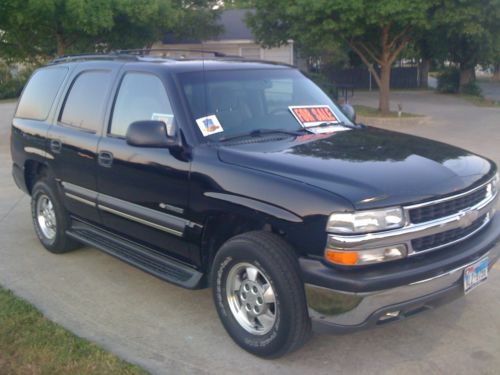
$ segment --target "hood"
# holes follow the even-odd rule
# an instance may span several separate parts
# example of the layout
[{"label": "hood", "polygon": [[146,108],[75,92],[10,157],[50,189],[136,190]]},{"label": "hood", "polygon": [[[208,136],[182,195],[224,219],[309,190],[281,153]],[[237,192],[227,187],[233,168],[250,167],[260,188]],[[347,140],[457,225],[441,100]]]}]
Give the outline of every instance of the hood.
[{"label": "hood", "polygon": [[494,164],[479,156],[458,148],[438,142],[418,137],[369,127],[363,129],[343,131],[331,134],[316,135],[312,134],[282,140],[252,139],[237,144],[225,145],[219,148],[219,158],[223,162],[263,171],[308,184],[341,196],[350,201],[356,209],[370,208],[413,203],[458,192],[484,181],[495,172]]}]

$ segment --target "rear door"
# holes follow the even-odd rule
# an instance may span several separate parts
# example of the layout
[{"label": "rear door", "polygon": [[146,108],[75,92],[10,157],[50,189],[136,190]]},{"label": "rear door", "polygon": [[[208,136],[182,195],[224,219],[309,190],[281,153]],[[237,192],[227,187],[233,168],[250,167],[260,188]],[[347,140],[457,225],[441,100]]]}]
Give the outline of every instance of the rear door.
[{"label": "rear door", "polygon": [[194,224],[186,219],[188,200],[188,183],[190,162],[173,156],[167,148],[148,148],[129,146],[124,138],[129,125],[135,121],[155,119],[165,121],[168,130],[176,117],[165,84],[165,77],[145,71],[137,71],[133,63],[121,73],[110,117],[108,130],[99,143],[98,154],[99,160],[97,178],[99,194],[99,207],[104,226],[121,235],[169,253],[190,263],[189,245],[186,239],[186,231],[193,229]]},{"label": "rear door", "polygon": [[70,212],[78,216],[93,222],[99,222],[100,218],[97,209],[97,184],[96,180],[97,152],[97,147],[102,131],[105,113],[113,82],[116,77],[120,65],[115,63],[101,62],[97,63],[82,63],[74,70],[64,97],[59,106],[56,124],[50,128],[48,135],[48,150],[54,157],[53,163],[55,175],[63,186],[65,205]]}]

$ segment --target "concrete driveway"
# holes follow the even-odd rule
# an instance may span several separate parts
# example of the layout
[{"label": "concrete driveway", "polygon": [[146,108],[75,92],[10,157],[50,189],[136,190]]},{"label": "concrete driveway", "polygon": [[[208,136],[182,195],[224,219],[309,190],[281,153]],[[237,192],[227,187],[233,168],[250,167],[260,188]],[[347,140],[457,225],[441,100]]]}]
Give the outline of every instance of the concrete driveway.
[{"label": "concrete driveway", "polygon": [[[403,373],[420,374],[480,374],[499,374],[500,367],[500,265],[491,273],[489,281],[463,299],[395,325],[344,336],[315,335],[304,348],[284,358],[272,361],[261,360],[240,350],[226,334],[216,315],[209,290],[188,291],[163,282],[93,249],[89,248],[58,256],[47,253],[38,242],[32,229],[28,198],[15,187],[10,175],[11,162],[8,148],[9,124],[15,104],[3,103],[0,109],[0,284],[36,305],[51,320],[156,374],[216,374],[268,374],[272,373],[293,374],[399,374]],[[424,92],[398,93],[393,103],[402,102],[405,111],[427,113],[432,117],[423,125],[397,125],[398,130],[430,137],[469,148],[500,162],[500,109],[479,109],[461,101]],[[355,102],[370,104],[376,101],[376,94],[365,93],[355,95]]]}]

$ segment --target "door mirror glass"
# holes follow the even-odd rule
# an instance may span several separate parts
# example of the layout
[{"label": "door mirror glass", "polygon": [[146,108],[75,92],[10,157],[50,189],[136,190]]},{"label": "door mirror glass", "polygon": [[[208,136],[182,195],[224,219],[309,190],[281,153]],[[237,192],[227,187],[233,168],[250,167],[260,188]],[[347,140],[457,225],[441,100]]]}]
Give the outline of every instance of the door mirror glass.
[{"label": "door mirror glass", "polygon": [[136,121],[129,125],[126,135],[126,140],[128,145],[139,147],[162,148],[168,148],[177,145],[177,141],[175,136],[170,136],[167,132],[167,126],[163,121],[151,120],[146,120],[144,121]]}]

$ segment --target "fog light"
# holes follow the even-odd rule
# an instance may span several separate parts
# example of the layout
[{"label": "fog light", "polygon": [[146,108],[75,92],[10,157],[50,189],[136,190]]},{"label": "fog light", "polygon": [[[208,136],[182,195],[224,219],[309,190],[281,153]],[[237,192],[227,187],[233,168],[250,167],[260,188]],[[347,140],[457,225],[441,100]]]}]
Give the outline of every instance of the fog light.
[{"label": "fog light", "polygon": [[359,265],[363,265],[386,262],[403,258],[407,256],[407,250],[406,245],[402,244],[392,246],[366,250],[340,250],[328,248],[325,251],[325,258],[330,262],[335,264],[352,266]]},{"label": "fog light", "polygon": [[400,315],[400,311],[393,311],[391,312],[387,312],[379,318],[379,321],[383,321],[391,319],[396,318]]}]

